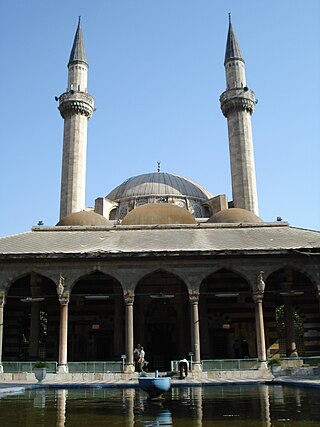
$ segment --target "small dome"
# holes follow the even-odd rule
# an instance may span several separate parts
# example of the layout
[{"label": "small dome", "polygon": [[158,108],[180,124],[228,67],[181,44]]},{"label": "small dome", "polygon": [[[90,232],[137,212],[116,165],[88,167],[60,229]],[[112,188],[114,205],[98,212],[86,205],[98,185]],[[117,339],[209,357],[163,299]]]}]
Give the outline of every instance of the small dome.
[{"label": "small dome", "polygon": [[61,219],[57,224],[57,226],[107,226],[112,224],[104,217],[92,211],[79,211],[81,212],[76,212],[69,215]]},{"label": "small dome", "polygon": [[136,208],[129,212],[124,218],[121,225],[145,225],[168,224],[195,224],[196,222],[191,213],[185,209],[170,203],[157,204],[149,203]]},{"label": "small dome", "polygon": [[229,208],[231,209],[226,209],[218,212],[211,217],[207,222],[210,223],[263,223],[262,219],[253,213],[247,210],[239,208]]}]

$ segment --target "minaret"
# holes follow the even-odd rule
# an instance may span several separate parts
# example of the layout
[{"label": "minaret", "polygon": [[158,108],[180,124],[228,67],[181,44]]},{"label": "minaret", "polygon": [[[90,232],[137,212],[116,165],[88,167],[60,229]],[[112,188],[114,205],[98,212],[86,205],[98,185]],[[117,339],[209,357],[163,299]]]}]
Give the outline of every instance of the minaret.
[{"label": "minaret", "polygon": [[88,121],[92,115],[94,110],[94,100],[92,96],[87,93],[88,66],[79,18],[78,26],[76,32],[68,64],[68,86],[66,92],[59,97],[59,109],[64,121],[63,154],[62,165],[61,191],[60,210],[60,219],[72,213],[85,209],[86,160],[87,140],[87,133]]},{"label": "minaret", "polygon": [[221,109],[228,122],[228,129],[232,185],[233,201],[234,207],[246,209],[258,215],[258,205],[254,159],[251,118],[256,102],[254,92],[249,89],[246,84],[245,65],[231,22],[229,14],[229,28],[228,32],[224,65],[226,74],[227,90],[220,96]]}]

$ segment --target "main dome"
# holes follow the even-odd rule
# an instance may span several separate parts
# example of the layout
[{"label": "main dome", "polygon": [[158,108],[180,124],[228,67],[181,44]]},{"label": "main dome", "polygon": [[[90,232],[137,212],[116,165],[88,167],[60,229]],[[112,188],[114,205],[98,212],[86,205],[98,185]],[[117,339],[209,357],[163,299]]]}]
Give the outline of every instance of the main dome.
[{"label": "main dome", "polygon": [[161,172],[157,172],[153,173],[149,173],[131,177],[118,186],[107,195],[107,198],[111,200],[118,201],[128,198],[140,196],[161,195],[169,196],[172,195],[177,195],[190,197],[202,200],[206,200],[214,197],[205,188],[188,178],[173,174]]}]

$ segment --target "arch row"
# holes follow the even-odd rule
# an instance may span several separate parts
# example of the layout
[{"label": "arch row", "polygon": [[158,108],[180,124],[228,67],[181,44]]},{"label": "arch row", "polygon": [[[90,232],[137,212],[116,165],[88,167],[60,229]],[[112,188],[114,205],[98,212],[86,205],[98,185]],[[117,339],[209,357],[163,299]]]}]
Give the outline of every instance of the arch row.
[{"label": "arch row", "polygon": [[[222,359],[249,355],[263,361],[272,354],[289,355],[295,352],[311,355],[318,352],[320,324],[319,313],[319,286],[316,272],[311,268],[287,264],[271,266],[255,265],[248,267],[226,264],[205,264],[198,268],[182,265],[161,263],[137,268],[96,265],[91,266],[64,268],[60,265],[53,268],[38,266],[32,268],[22,267],[9,275],[1,272],[0,308],[4,317],[2,355],[2,360],[20,360],[44,358],[58,361],[62,371],[67,370],[67,361],[96,360],[115,360],[125,353],[128,372],[134,369],[133,350],[135,343],[140,342],[145,344],[151,368],[168,369],[170,361],[193,353],[196,367],[202,359]],[[294,320],[298,315],[301,323],[308,324],[309,332],[298,337]],[[248,341],[246,353],[240,354],[237,348],[238,342]],[[285,332],[278,326],[286,315]],[[264,283],[263,289],[259,288],[258,275]],[[17,326],[13,327],[12,318],[18,318]]]}]

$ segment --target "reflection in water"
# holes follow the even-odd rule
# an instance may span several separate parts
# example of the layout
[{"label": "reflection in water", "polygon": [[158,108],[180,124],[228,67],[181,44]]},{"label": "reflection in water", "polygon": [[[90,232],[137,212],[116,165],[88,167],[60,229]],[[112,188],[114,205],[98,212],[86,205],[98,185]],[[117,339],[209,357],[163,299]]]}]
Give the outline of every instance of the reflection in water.
[{"label": "reflection in water", "polygon": [[228,386],[182,387],[174,388],[166,395],[166,399],[158,402],[149,401],[146,394],[142,390],[131,388],[124,389],[110,388],[71,389],[67,390],[41,389],[30,391],[17,395],[9,395],[0,399],[0,427],[18,426],[71,427],[119,426],[136,427],[155,427],[175,425],[186,427],[205,427],[214,424],[215,427],[245,427],[258,426],[269,427],[292,426],[315,427],[320,425],[319,390],[315,389],[260,385],[233,385]]},{"label": "reflection in water", "polygon": [[68,392],[69,391],[65,389],[61,389],[56,391],[56,395],[57,417],[56,427],[65,427],[66,415],[66,404]]},{"label": "reflection in water", "polygon": [[193,387],[195,388],[191,388],[192,404],[194,405],[195,409],[196,426],[202,426],[202,419],[203,415],[202,408],[202,392],[203,388],[201,387]]},{"label": "reflection in water", "polygon": [[36,391],[33,401],[33,407],[36,408],[45,408],[46,399],[45,390],[43,389],[41,389]]},{"label": "reflection in water", "polygon": [[129,427],[133,427],[134,425],[134,407],[135,393],[135,389],[131,388],[133,389],[124,389],[123,392],[123,401],[124,403],[127,416],[126,419],[126,423],[125,425]]},{"label": "reflection in water", "polygon": [[260,394],[261,410],[261,414],[262,426],[265,427],[271,427],[270,405],[269,394],[269,389],[270,388],[263,386],[259,388]]}]

